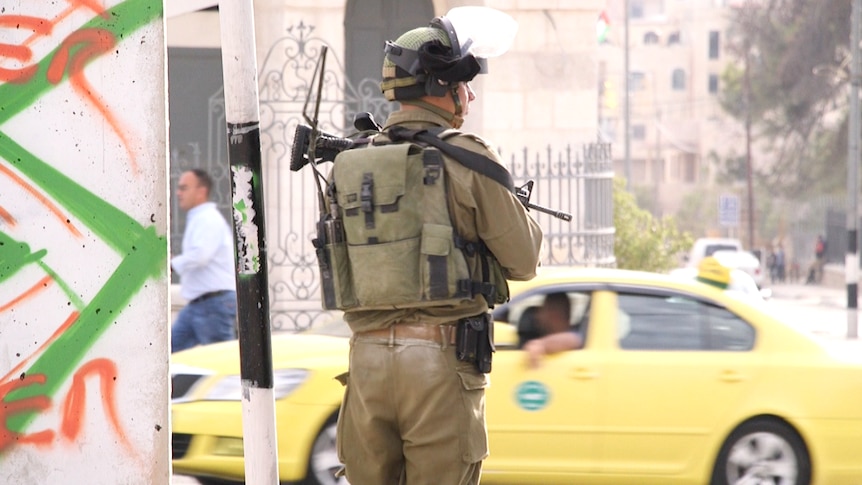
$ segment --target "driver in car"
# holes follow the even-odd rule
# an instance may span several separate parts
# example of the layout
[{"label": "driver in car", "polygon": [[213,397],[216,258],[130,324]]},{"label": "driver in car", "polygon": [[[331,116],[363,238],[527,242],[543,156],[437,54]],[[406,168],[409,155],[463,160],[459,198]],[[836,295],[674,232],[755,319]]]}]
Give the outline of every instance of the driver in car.
[{"label": "driver in car", "polygon": [[527,341],[523,346],[526,356],[527,364],[532,368],[538,368],[544,356],[570,350],[580,349],[583,345],[583,338],[576,327],[572,326],[570,321],[571,311],[571,303],[566,292],[557,292],[546,295],[543,303],[536,314],[536,326],[543,336]]}]

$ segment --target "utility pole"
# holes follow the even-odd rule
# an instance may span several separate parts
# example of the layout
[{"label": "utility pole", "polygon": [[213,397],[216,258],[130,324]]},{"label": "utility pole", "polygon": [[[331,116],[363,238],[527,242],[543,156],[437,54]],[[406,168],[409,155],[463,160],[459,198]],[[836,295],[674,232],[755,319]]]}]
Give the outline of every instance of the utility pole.
[{"label": "utility pole", "polygon": [[632,185],[631,176],[630,132],[630,75],[629,54],[630,0],[625,0],[625,10],[624,21],[625,25],[624,42],[624,135],[625,171],[626,187],[630,189]]},{"label": "utility pole", "polygon": [[853,0],[851,24],[851,67],[850,80],[851,84],[850,97],[850,113],[848,129],[848,165],[847,188],[847,254],[845,260],[845,268],[847,288],[847,337],[853,339],[858,338],[858,292],[859,270],[857,227],[859,215],[858,215],[860,147],[860,102],[859,97],[860,77],[862,77],[862,62],[860,62],[860,16],[862,16],[862,0]]},{"label": "utility pole", "polygon": [[240,376],[242,388],[242,412],[245,482],[250,485],[275,485],[279,483],[275,420],[266,241],[260,140],[258,83],[253,8],[253,0],[224,0],[219,2],[225,106],[231,179],[236,259],[237,313],[239,317]]},{"label": "utility pole", "polygon": [[755,249],[754,215],[753,176],[751,145],[751,112],[752,108],[751,103],[750,68],[750,45],[746,40],[745,51],[744,74],[744,84],[745,106],[746,111],[745,118],[746,152],[747,185],[748,227],[748,247],[751,252]]}]

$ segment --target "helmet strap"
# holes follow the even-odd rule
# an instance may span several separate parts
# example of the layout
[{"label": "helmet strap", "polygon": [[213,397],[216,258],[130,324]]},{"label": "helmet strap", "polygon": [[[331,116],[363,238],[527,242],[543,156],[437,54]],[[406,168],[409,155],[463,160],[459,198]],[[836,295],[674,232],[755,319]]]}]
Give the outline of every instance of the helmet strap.
[{"label": "helmet strap", "polygon": [[462,115],[463,111],[463,107],[458,94],[458,88],[461,83],[454,83],[450,91],[454,104],[455,108],[455,112],[453,118],[451,122],[454,128],[459,129],[465,120]]}]

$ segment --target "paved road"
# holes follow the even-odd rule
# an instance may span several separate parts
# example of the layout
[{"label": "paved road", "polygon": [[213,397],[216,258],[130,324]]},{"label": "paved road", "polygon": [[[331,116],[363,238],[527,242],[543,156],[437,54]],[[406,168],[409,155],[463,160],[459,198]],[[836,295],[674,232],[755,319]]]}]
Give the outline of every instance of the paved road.
[{"label": "paved road", "polygon": [[774,285],[772,288],[774,296],[768,303],[770,307],[774,309],[776,313],[784,317],[788,323],[795,325],[820,338],[832,341],[845,341],[851,344],[860,342],[858,336],[860,332],[858,328],[856,332],[857,338],[848,338],[848,319],[846,289],[796,284],[797,285]]}]

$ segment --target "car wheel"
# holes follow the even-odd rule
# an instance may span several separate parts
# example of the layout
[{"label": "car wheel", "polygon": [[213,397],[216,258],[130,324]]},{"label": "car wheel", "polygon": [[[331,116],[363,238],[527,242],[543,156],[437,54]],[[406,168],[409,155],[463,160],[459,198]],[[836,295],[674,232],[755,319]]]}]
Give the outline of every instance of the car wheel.
[{"label": "car wheel", "polygon": [[745,423],[734,431],[726,440],[717,458],[713,473],[712,485],[772,484],[779,485],[809,485],[811,478],[811,464],[805,445],[797,433],[787,425],[776,420],[762,419]]},{"label": "car wheel", "polygon": [[304,485],[349,485],[349,482],[343,476],[339,478],[335,479],[335,473],[341,469],[342,465],[338,458],[336,444],[336,427],[337,419],[334,415],[325,424],[317,436],[314,441],[309,459],[307,478]]}]

